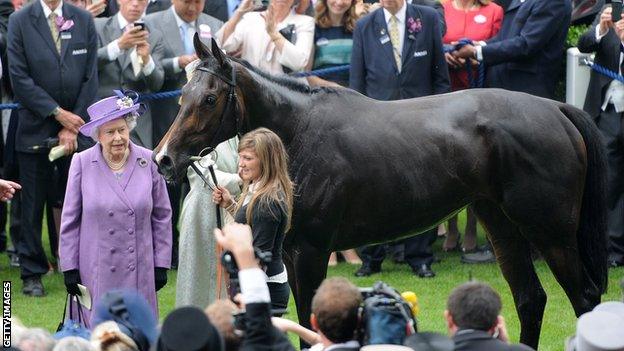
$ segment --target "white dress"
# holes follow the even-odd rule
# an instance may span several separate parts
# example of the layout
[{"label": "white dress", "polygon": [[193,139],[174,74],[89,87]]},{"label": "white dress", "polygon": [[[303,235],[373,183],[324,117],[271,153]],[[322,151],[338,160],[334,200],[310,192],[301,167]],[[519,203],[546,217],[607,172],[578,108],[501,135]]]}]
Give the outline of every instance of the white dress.
[{"label": "white dress", "polygon": [[[188,305],[192,305],[203,309],[217,298],[217,269],[220,259],[216,254],[216,242],[213,231],[216,226],[216,206],[212,200],[212,191],[208,188],[190,166],[187,172],[190,185],[190,191],[184,200],[179,222],[180,228],[179,257],[176,291],[176,307]],[[227,188],[234,197],[240,193],[242,182],[237,173],[238,167],[238,138],[233,138],[222,143],[217,146],[218,159],[215,165],[215,172],[219,185]],[[227,298],[226,283],[222,280],[221,298]],[[212,184],[212,179],[209,171],[196,164]],[[231,218],[226,210],[221,210],[224,225],[227,218]]]}]

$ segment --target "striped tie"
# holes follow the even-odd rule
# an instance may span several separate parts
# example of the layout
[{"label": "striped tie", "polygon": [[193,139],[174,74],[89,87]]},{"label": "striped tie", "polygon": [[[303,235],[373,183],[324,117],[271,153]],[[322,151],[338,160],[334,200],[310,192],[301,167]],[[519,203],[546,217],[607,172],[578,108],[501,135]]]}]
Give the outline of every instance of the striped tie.
[{"label": "striped tie", "polygon": [[58,53],[60,54],[61,48],[61,43],[59,39],[59,32],[56,23],[57,14],[53,12],[49,15],[48,20],[48,22],[53,40]]},{"label": "striped tie", "polygon": [[399,38],[398,19],[396,16],[392,15],[389,22],[390,26],[389,30],[390,38],[392,43],[394,56],[397,66],[397,68],[401,69],[401,49],[399,46]]}]

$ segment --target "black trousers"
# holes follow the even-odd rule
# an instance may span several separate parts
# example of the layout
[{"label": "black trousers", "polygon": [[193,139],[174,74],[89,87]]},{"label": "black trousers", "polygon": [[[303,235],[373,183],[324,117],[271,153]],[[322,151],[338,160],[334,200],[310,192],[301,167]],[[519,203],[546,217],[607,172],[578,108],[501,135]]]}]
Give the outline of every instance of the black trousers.
[{"label": "black trousers", "polygon": [[608,191],[607,195],[608,207],[608,227],[609,249],[609,260],[613,260],[624,264],[624,135],[622,119],[624,114],[616,112],[612,104],[609,104],[606,110],[601,112],[597,121],[597,125],[601,132],[607,153],[608,169]]},{"label": "black trousers", "polygon": [[269,290],[271,301],[271,308],[276,310],[285,309],[288,307],[288,302],[290,294],[290,288],[288,282],[283,283],[267,283]]},{"label": "black trousers", "polygon": [[52,163],[47,159],[47,154],[40,154],[17,152],[20,181],[22,186],[21,195],[21,227],[18,237],[14,242],[20,260],[21,278],[24,279],[45,274],[48,270],[48,261],[42,246],[42,225],[43,213],[46,203],[57,207],[61,204],[64,197],[70,159],[69,157],[63,157]]},{"label": "black trousers", "polygon": [[[417,269],[420,265],[425,264],[429,265],[433,263],[434,259],[431,246],[435,241],[437,237],[437,227],[435,228],[420,234],[400,241],[405,245],[405,260],[413,269]],[[381,268],[381,265],[386,255],[386,244],[365,246],[361,251],[360,256],[363,262],[363,266],[368,266],[377,269]]]}]

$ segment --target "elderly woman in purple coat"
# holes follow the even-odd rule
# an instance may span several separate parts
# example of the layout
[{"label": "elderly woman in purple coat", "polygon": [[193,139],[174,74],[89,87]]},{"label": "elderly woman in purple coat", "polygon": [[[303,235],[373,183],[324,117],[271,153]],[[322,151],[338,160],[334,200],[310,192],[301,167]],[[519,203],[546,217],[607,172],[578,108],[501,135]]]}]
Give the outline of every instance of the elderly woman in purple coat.
[{"label": "elderly woman in purple coat", "polygon": [[108,290],[124,288],[136,290],[147,299],[157,317],[158,313],[156,292],[167,283],[167,270],[170,266],[172,241],[171,210],[165,183],[151,159],[151,151],[129,142],[129,132],[136,124],[136,119],[140,114],[140,105],[134,102],[132,98],[116,91],[117,96],[106,98],[95,103],[87,109],[92,120],[80,128],[80,132],[93,138],[98,143],[89,149],[74,155],[71,164],[62,215],[60,242],[60,267],[63,272],[68,293],[75,295],[81,294],[78,287],[80,283],[87,287],[94,303]]}]

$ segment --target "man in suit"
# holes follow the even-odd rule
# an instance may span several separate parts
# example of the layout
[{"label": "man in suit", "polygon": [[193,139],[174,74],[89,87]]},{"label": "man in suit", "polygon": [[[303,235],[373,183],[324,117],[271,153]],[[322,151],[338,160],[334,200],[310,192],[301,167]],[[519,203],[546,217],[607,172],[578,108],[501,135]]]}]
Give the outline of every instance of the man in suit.
[{"label": "man in suit", "polygon": [[362,296],[358,288],[346,279],[341,277],[335,277],[324,280],[317,290],[312,300],[312,313],[310,317],[310,322],[313,329],[319,334],[320,342],[323,346],[322,350],[345,351],[356,351],[360,349],[359,343],[354,339],[356,330],[359,324],[359,309],[362,302]]},{"label": "man in suit", "polygon": [[[14,13],[9,19],[8,44],[9,71],[16,99],[22,106],[18,111],[19,121],[16,133],[16,148],[20,178],[22,187],[21,231],[16,243],[21,266],[21,277],[24,282],[23,294],[42,297],[45,293],[40,276],[48,272],[48,264],[41,242],[41,227],[44,205],[51,189],[53,165],[47,158],[47,150],[33,150],[34,146],[42,145],[47,138],[57,137],[66,150],[66,155],[71,155],[78,147],[77,129],[88,119],[86,108],[95,101],[98,83],[96,62],[97,58],[97,37],[91,14],[59,0],[38,0]],[[63,157],[57,161],[57,168],[66,174],[70,157]],[[64,194],[64,189],[57,189]]]},{"label": "man in suit", "polygon": [[[108,18],[97,18],[95,22],[98,38],[98,71],[100,82],[98,97],[102,98],[110,96],[115,89],[131,90],[140,93],[156,92],[161,89],[164,79],[164,71],[160,63],[164,53],[164,48],[162,38],[158,32],[148,26],[144,28],[134,24],[141,19],[149,0],[119,0],[120,10],[115,16]],[[150,149],[153,147],[152,141],[152,118],[149,110],[137,121],[137,125],[131,134],[131,139],[137,144]]]},{"label": "man in suit", "polygon": [[521,344],[515,345],[510,345],[503,317],[499,315],[502,307],[502,303],[499,294],[486,284],[477,282],[468,282],[454,289],[447,300],[447,309],[444,313],[449,334],[452,335],[456,351],[486,350],[491,351],[531,351],[530,347]]},{"label": "man in suit", "polygon": [[[608,169],[608,213],[609,263],[611,267],[624,266],[624,146],[622,142],[624,136],[622,119],[624,115],[624,84],[592,70],[585,102],[584,109],[595,121],[601,132],[607,151]],[[595,63],[617,73],[623,74],[622,64],[624,56],[622,52],[622,43],[624,39],[624,20],[613,23],[611,15],[611,6],[604,8],[596,18],[593,25],[579,38],[578,47],[581,52],[589,53],[596,52]]]},{"label": "man in suit", "polygon": [[474,58],[484,63],[487,67],[486,82],[488,87],[505,89],[524,92],[534,95],[553,99],[559,71],[564,55],[564,46],[570,22],[571,12],[571,5],[570,0],[513,0],[506,9],[501,29],[495,37],[485,42],[480,42],[477,46],[467,45],[454,53],[457,57],[468,58]]},{"label": "man in suit", "polygon": [[[164,70],[164,83],[161,91],[171,91],[179,89],[186,83],[186,74],[184,68],[191,62],[197,58],[193,44],[193,37],[196,32],[208,44],[211,37],[224,24],[219,20],[201,12],[204,7],[204,0],[173,0],[172,5],[168,10],[159,12],[146,16],[146,24],[163,39],[163,53],[160,63]],[[173,122],[178,113],[179,107],[177,98],[160,99],[153,102],[152,120],[153,142],[154,146],[158,144]],[[173,244],[172,267],[177,266],[179,232],[177,226],[179,215],[181,195],[180,185],[172,184],[167,186],[173,212]]]},{"label": "man in suit", "polygon": [[[380,100],[399,100],[448,92],[450,89],[448,71],[444,58],[442,43],[441,19],[434,9],[426,6],[405,4],[405,0],[381,0],[382,8],[376,10],[358,21],[353,34],[353,44],[350,73],[350,87],[372,98]],[[419,277],[432,277],[436,274],[430,269],[433,262],[433,255],[430,247],[437,235],[436,230],[430,230],[425,233],[405,240],[405,260]],[[363,265],[356,273],[357,276],[366,276],[380,271],[382,262],[385,256],[385,249],[383,245],[373,245],[363,249],[361,254]]]},{"label": "man in suit", "polygon": [[[171,0],[149,0],[147,7],[145,10],[145,14],[149,14],[162,11],[168,9],[171,4]],[[107,1],[107,5],[105,10],[97,17],[111,17],[117,14],[119,10],[119,5],[117,0],[100,0],[103,1]]]}]

